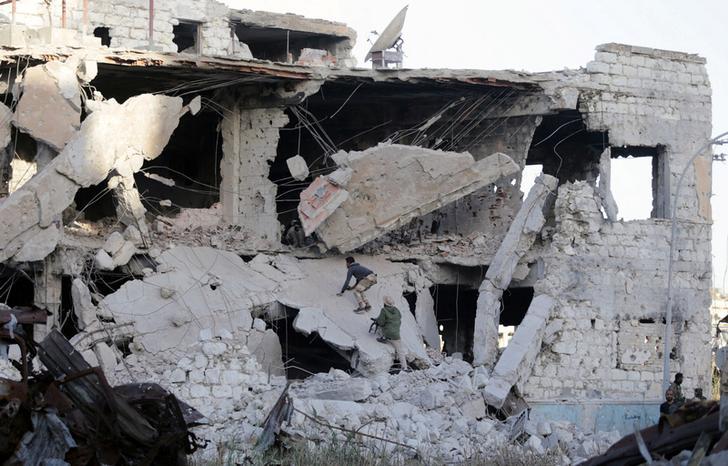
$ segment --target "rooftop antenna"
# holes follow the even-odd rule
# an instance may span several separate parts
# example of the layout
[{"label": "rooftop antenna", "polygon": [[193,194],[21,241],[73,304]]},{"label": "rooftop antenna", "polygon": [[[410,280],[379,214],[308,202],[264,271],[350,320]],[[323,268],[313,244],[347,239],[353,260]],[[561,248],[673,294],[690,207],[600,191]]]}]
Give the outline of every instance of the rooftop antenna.
[{"label": "rooftop antenna", "polygon": [[388,69],[390,64],[399,70],[402,66],[403,58],[404,54],[402,50],[403,40],[401,36],[408,7],[406,5],[391,21],[379,36],[370,49],[365,58],[365,62],[371,60],[373,69]]}]

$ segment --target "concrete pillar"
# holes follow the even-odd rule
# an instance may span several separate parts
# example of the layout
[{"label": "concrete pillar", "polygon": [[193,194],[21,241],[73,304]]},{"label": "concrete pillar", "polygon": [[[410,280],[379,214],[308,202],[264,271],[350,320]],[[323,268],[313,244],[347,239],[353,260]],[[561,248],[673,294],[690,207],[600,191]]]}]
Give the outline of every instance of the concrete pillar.
[{"label": "concrete pillar", "polygon": [[496,359],[498,347],[498,328],[502,293],[508,287],[519,261],[532,246],[545,221],[542,210],[549,194],[556,190],[558,181],[555,177],[543,174],[538,177],[492,260],[484,280],[479,289],[475,321],[473,352],[474,352],[474,365],[492,366]]}]

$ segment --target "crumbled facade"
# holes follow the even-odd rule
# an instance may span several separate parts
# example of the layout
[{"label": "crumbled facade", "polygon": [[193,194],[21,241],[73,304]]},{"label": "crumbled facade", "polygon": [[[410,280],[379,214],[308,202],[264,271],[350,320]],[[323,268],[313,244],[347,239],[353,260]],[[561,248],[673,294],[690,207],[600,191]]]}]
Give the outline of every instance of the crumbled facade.
[{"label": "crumbled facade", "polygon": [[[55,3],[50,26],[39,2],[19,1],[15,24],[2,24],[14,49],[2,48],[2,81],[18,85],[5,88],[7,144],[0,159],[0,213],[0,253],[5,304],[47,307],[50,322],[118,378],[149,365],[152,378],[195,404],[215,423],[244,418],[251,437],[259,430],[262,409],[276,402],[269,389],[311,373],[344,371],[371,377],[378,403],[406,403],[406,394],[388,397],[384,375],[394,363],[393,349],[368,333],[369,318],[352,314],[353,298],[335,296],[343,280],[345,252],[379,273],[379,283],[368,292],[376,312],[388,295],[403,312],[403,338],[411,364],[435,372],[441,350],[457,368],[437,376],[469,387],[457,406],[465,413],[478,398],[499,409],[520,397],[532,406],[532,418],[574,423],[587,430],[631,430],[635,417],[645,426],[655,418],[662,395],[662,351],[669,351],[670,370],[685,374],[684,387],[710,393],[711,375],[711,154],[707,149],[694,160],[677,199],[676,182],[684,167],[711,135],[711,93],[704,60],[696,55],[617,44],[600,45],[585,69],[543,73],[435,70],[370,71],[350,68],[354,33],[344,25],[294,16],[231,10],[215,1],[162,2],[151,19],[145,1],[92,1],[85,16],[80,1],[67,10],[62,43],[50,43],[41,30],[61,23]],[[610,190],[610,161],[625,156],[652,158],[652,218],[622,222]],[[671,348],[663,348],[671,209],[677,211]],[[61,104],[72,110],[48,138],[23,114],[51,114]],[[58,86],[44,88],[54,99],[32,99],[34,72]],[[297,219],[314,231],[303,242],[292,244],[287,233]],[[523,170],[540,164],[543,174],[532,188],[521,186]],[[306,49],[322,49],[334,59],[302,64]],[[421,408],[451,406],[430,393],[417,394]],[[445,430],[476,429],[484,436],[491,430],[480,419]],[[65,47],[72,35],[88,46],[75,50]],[[507,345],[498,335],[513,327]],[[112,152],[97,149],[111,141]],[[36,338],[48,330],[36,325]]]}]

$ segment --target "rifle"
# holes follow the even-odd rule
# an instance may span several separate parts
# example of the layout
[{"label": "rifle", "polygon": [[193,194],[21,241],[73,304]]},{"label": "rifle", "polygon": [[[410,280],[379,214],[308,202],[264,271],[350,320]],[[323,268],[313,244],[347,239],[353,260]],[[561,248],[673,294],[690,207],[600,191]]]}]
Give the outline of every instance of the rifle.
[{"label": "rifle", "polygon": [[368,333],[376,333],[378,330],[379,326],[375,318],[369,318],[373,321],[372,322],[369,328]]}]

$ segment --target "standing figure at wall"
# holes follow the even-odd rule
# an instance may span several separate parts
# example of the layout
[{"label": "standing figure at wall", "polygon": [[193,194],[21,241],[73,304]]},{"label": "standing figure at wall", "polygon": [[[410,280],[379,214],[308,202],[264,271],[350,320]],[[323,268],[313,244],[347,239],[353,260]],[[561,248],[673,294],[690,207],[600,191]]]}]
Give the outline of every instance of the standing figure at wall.
[{"label": "standing figure at wall", "polygon": [[665,400],[660,406],[660,413],[668,415],[674,413],[679,407],[679,403],[677,403],[675,399],[673,390],[672,388],[668,388],[665,394]]},{"label": "standing figure at wall", "polygon": [[674,382],[670,385],[669,389],[672,390],[673,394],[675,398],[675,402],[680,405],[681,405],[685,402],[685,398],[682,392],[681,385],[683,381],[683,373],[676,373],[674,380]]}]

